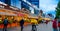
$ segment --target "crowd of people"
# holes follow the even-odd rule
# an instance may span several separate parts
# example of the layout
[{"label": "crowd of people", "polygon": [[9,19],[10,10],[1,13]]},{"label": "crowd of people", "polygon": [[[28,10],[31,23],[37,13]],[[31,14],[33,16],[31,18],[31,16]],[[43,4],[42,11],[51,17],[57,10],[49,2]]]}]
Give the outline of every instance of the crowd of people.
[{"label": "crowd of people", "polygon": [[[31,21],[32,27],[32,31],[33,31],[37,30],[36,25],[38,24],[37,20],[31,19],[34,21]],[[7,27],[8,23],[9,23],[7,18],[6,17],[3,21],[4,27],[3,26],[3,31],[7,31]],[[25,21],[23,17],[19,22],[21,29],[21,31],[23,31],[24,25],[24,23]],[[35,30],[35,28],[36,28],[36,29]]]},{"label": "crowd of people", "polygon": [[[60,22],[58,18],[56,17],[53,21],[52,19],[53,24],[52,22],[53,31],[58,31],[59,30],[60,31]],[[37,19],[34,20],[33,18],[31,22],[32,27],[32,31],[37,31],[37,27],[35,27],[39,24]],[[7,31],[8,19],[6,17],[3,22],[4,25],[3,30],[3,31]],[[21,31],[23,31],[24,25],[24,18],[22,18],[19,23],[21,28]],[[48,21],[44,22],[47,24],[48,24]],[[59,28],[59,29],[58,30],[58,28]]]}]

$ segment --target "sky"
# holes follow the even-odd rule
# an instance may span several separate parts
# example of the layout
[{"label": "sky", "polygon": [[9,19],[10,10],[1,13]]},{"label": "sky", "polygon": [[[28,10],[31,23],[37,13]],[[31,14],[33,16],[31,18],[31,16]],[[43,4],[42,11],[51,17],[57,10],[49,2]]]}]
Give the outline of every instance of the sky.
[{"label": "sky", "polygon": [[56,8],[55,10],[56,6],[57,8],[58,0],[40,0],[39,7],[41,9],[46,13],[50,13],[55,14],[56,12],[55,13]]}]

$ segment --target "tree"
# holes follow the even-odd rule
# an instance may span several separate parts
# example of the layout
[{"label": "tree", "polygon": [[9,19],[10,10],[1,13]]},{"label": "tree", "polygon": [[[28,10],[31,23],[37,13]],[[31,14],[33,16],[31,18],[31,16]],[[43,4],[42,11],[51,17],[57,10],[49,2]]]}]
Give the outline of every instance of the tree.
[{"label": "tree", "polygon": [[56,17],[59,18],[60,16],[60,0],[57,5],[56,12]]}]

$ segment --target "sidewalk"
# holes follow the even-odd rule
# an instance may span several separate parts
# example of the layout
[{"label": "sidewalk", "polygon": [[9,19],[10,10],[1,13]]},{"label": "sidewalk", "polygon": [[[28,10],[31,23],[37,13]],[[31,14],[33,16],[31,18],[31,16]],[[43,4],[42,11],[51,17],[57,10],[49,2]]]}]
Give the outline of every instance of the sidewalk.
[{"label": "sidewalk", "polygon": [[[39,24],[37,27],[37,31],[53,31],[52,26],[52,22],[47,23],[49,24],[42,23],[44,24]],[[12,28],[8,28],[8,31],[20,31],[20,27],[14,27]],[[32,26],[30,25],[24,27],[24,31],[31,31]],[[2,29],[0,29],[0,31],[2,31]]]},{"label": "sidewalk", "polygon": [[[20,27],[13,27],[11,28],[6,29],[9,31],[20,31]],[[26,26],[24,27],[24,31],[31,31],[31,24],[30,26]],[[2,29],[0,29],[0,31],[4,30]]]}]

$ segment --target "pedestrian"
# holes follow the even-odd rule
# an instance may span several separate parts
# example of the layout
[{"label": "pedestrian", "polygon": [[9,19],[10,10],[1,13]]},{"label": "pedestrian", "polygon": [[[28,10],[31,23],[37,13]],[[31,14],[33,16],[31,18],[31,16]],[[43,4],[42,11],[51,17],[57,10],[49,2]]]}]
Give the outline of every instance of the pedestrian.
[{"label": "pedestrian", "polygon": [[46,20],[46,24],[48,24],[48,20]]},{"label": "pedestrian", "polygon": [[33,18],[31,21],[32,25],[32,31],[37,31],[37,29],[36,25],[38,24],[37,20]]},{"label": "pedestrian", "polygon": [[23,31],[24,19],[23,19],[21,20],[20,21],[21,31]]},{"label": "pedestrian", "polygon": [[58,31],[57,26],[57,19],[56,17],[53,21],[53,31]]},{"label": "pedestrian", "polygon": [[3,31],[7,31],[8,19],[6,17],[3,22],[4,25],[3,30]]},{"label": "pedestrian", "polygon": [[58,19],[58,27],[59,29],[58,30],[60,31],[60,19]]}]

